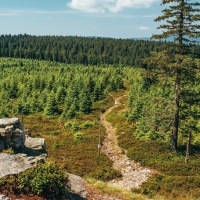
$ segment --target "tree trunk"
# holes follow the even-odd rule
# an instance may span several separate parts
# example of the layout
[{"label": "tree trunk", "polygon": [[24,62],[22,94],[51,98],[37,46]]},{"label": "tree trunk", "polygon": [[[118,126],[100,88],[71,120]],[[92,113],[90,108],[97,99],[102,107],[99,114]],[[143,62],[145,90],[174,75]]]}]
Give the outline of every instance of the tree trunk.
[{"label": "tree trunk", "polygon": [[186,152],[185,163],[187,164],[189,160],[190,151],[191,139],[191,132],[189,132],[188,135],[186,146]]},{"label": "tree trunk", "polygon": [[173,151],[177,151],[178,134],[179,122],[179,106],[180,90],[180,70],[177,70],[176,78],[175,83],[175,100],[174,98],[175,104],[174,116],[173,125],[172,141],[172,145],[171,150]]}]

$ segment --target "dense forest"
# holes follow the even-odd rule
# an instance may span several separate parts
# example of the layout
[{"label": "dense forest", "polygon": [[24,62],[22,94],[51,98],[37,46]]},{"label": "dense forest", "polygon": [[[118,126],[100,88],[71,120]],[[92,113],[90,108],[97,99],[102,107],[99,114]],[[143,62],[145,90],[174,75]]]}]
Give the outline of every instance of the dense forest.
[{"label": "dense forest", "polygon": [[26,35],[0,35],[0,57],[8,57],[23,58],[43,60],[59,62],[71,64],[97,65],[108,64],[132,66],[141,67],[143,58],[149,56],[151,51],[157,51],[161,48],[162,42],[148,41],[125,39],[97,38],[82,37],[78,37],[50,36],[33,36],[24,34]]},{"label": "dense forest", "polygon": [[62,119],[75,118],[79,113],[88,114],[92,111],[92,103],[96,101],[101,100],[111,91],[124,88],[121,68],[112,66],[108,67],[102,67],[74,65],[72,66],[65,64],[54,63],[46,61],[42,61],[18,59],[12,59],[0,58],[0,68],[1,72],[0,77],[0,117],[7,117],[11,114],[20,114],[22,113],[27,115],[31,113],[40,112],[44,112],[45,116],[52,117],[60,114]]}]

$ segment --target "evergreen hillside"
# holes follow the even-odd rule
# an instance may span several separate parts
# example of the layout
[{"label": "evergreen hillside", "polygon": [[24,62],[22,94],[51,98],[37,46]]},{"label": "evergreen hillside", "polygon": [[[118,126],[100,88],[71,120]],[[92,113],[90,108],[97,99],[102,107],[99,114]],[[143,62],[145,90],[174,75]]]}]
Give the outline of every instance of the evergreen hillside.
[{"label": "evergreen hillside", "polygon": [[[32,131],[33,137],[42,137],[46,139],[48,152],[50,160],[56,163],[67,171],[81,176],[104,180],[108,180],[119,177],[122,174],[112,168],[112,161],[103,153],[98,155],[97,150],[97,146],[99,139],[99,133],[101,133],[101,139],[105,138],[105,131],[99,122],[99,114],[114,104],[113,96],[123,96],[125,88],[129,90],[128,96],[123,101],[123,105],[128,107],[123,107],[117,112],[115,111],[107,116],[108,120],[116,130],[118,134],[118,143],[123,149],[127,149],[129,158],[146,166],[151,167],[159,171],[158,175],[154,176],[138,190],[133,191],[142,193],[151,197],[158,194],[166,197],[170,194],[170,198],[180,197],[180,191],[184,200],[188,196],[197,199],[200,197],[198,172],[199,166],[199,146],[200,142],[199,131],[199,104],[195,103],[199,96],[199,73],[193,78],[196,80],[192,86],[188,88],[185,85],[184,95],[190,92],[190,97],[193,101],[192,110],[194,114],[191,118],[184,118],[188,112],[186,104],[191,102],[181,102],[182,109],[179,139],[179,148],[176,154],[170,151],[171,121],[173,102],[171,102],[171,97],[174,93],[172,84],[159,83],[158,79],[153,80],[145,76],[146,69],[136,69],[132,67],[109,66],[95,66],[73,65],[44,61],[10,58],[0,58],[0,64],[1,73],[0,76],[0,116],[4,117],[19,116],[24,115],[24,126]],[[188,166],[184,163],[186,149],[185,145],[187,138],[185,131],[188,125],[192,124],[195,129],[192,130],[191,153]],[[2,188],[8,190],[11,181],[17,181],[12,179],[5,186],[5,182],[0,183]],[[186,179],[190,181],[187,184],[188,191],[185,188]],[[196,65],[199,66],[199,59],[196,59]]]},{"label": "evergreen hillside", "polygon": [[[35,36],[24,34],[25,35],[19,34],[21,35],[0,35],[0,57],[5,57],[24,58],[60,62],[70,64],[97,65],[109,64],[129,66],[142,67],[144,66],[143,59],[149,56],[151,51],[158,52],[163,48],[164,42],[144,40],[134,39],[115,39],[107,38],[85,37],[65,36]],[[200,46],[193,46],[193,52],[197,54],[200,50]]]},{"label": "evergreen hillside", "polygon": [[142,58],[149,56],[151,51],[157,51],[161,48],[162,42],[148,41],[138,40],[122,39],[100,38],[79,37],[49,36],[33,36],[24,34],[26,35],[0,35],[0,57],[6,57],[23,58],[53,61],[71,64],[98,65],[107,64],[116,64],[133,66],[140,67],[142,66]]}]

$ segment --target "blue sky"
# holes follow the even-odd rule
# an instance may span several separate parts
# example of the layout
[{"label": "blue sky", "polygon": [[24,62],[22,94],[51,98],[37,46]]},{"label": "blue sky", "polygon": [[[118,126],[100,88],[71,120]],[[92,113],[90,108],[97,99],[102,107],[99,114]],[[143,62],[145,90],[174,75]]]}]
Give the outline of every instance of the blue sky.
[{"label": "blue sky", "polygon": [[157,16],[161,14],[162,6],[160,6],[161,0],[0,0],[0,34],[25,34],[23,33],[34,35],[62,35],[67,36],[71,35],[84,36],[97,36],[101,37],[124,38],[149,37],[154,33],[159,31],[155,28],[159,25],[154,20]]}]

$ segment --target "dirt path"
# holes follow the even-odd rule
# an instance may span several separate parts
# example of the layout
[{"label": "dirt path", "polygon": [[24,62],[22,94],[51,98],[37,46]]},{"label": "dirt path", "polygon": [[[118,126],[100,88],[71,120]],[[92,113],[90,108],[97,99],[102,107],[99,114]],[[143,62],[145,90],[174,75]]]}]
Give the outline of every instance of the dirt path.
[{"label": "dirt path", "polygon": [[115,133],[116,132],[115,128],[112,127],[106,119],[106,115],[113,111],[114,109],[120,105],[121,105],[120,101],[120,99],[127,95],[124,95],[115,99],[115,104],[111,107],[104,113],[100,116],[101,123],[106,129],[107,137],[104,139],[103,144],[101,151],[105,153],[113,162],[113,167],[121,172],[122,176],[120,179],[117,179],[110,181],[110,184],[123,187],[124,188],[129,189],[133,188],[137,188],[144,182],[145,182],[152,173],[150,169],[143,167],[131,160],[126,156],[126,151],[125,151],[118,146],[117,137]]}]

